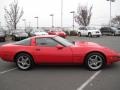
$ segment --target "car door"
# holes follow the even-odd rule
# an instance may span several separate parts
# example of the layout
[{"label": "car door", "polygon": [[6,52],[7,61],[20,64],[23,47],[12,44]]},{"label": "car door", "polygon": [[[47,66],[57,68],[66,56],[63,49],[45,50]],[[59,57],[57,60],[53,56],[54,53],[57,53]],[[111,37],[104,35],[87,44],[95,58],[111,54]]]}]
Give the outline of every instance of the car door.
[{"label": "car door", "polygon": [[40,63],[72,63],[72,52],[70,47],[66,47],[62,45],[58,42],[51,38],[36,38],[35,54],[36,60]]},{"label": "car door", "polygon": [[81,35],[87,35],[87,28],[83,27],[81,29]]}]

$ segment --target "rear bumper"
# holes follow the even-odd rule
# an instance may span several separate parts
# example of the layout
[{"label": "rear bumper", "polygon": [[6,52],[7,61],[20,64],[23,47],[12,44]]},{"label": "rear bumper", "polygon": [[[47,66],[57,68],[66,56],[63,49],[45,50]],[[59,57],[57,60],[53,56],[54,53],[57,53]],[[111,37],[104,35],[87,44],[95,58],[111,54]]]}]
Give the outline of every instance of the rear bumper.
[{"label": "rear bumper", "polygon": [[5,39],[5,37],[0,37],[0,41],[1,40]]},{"label": "rear bumper", "polygon": [[13,57],[12,56],[5,53],[0,53],[0,57],[3,61],[12,62],[13,62]]},{"label": "rear bumper", "polygon": [[57,35],[64,38],[65,38],[68,36],[66,35]]}]

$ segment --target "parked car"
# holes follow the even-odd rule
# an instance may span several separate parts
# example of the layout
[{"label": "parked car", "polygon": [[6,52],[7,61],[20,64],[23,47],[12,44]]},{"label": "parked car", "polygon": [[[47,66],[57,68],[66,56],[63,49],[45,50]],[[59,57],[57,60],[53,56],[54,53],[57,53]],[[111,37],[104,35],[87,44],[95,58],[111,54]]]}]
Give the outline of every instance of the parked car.
[{"label": "parked car", "polygon": [[86,36],[91,37],[95,36],[100,37],[101,35],[101,34],[100,30],[93,27],[80,27],[77,32],[78,34],[78,36]]},{"label": "parked car", "polygon": [[62,30],[58,28],[53,28],[55,29],[52,29],[49,31],[48,32],[49,35],[57,35],[61,37],[66,38],[67,34]]},{"label": "parked car", "polygon": [[48,33],[46,32],[41,28],[37,29],[34,29],[30,32],[30,36],[34,36],[43,35],[48,35]]},{"label": "parked car", "polygon": [[6,35],[5,36],[5,32],[1,27],[0,30],[0,41],[3,41],[4,43],[5,39]]},{"label": "parked car", "polygon": [[114,35],[112,36],[120,35],[120,31],[118,27],[118,29],[114,27],[102,27],[100,30],[103,36],[104,35]]},{"label": "parked car", "polygon": [[17,41],[17,40],[21,40],[27,38],[28,38],[28,34],[24,31],[26,30],[20,29],[18,30],[13,30],[11,33],[12,40]]},{"label": "parked car", "polygon": [[74,41],[76,42],[72,43],[65,39],[61,37],[54,35],[44,35],[40,36],[36,36],[25,39],[17,42],[0,46],[0,56],[4,61],[15,62],[18,68],[23,70],[27,70],[32,68],[34,64],[84,64],[88,69],[93,70],[98,70],[102,68],[106,65],[111,64],[115,62],[120,61],[120,54],[108,48],[92,42],[78,41]]}]

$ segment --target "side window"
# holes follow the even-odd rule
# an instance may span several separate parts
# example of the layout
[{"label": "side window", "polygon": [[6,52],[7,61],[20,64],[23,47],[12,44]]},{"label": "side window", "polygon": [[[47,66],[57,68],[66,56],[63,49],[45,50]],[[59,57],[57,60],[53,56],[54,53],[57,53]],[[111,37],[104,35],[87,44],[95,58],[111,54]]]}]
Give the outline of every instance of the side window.
[{"label": "side window", "polygon": [[57,44],[59,43],[54,40],[50,38],[36,38],[36,45],[41,46],[52,46],[50,47],[54,46],[59,45]]},{"label": "side window", "polygon": [[22,40],[15,43],[13,44],[18,45],[30,46],[31,44],[31,39],[29,38]]}]

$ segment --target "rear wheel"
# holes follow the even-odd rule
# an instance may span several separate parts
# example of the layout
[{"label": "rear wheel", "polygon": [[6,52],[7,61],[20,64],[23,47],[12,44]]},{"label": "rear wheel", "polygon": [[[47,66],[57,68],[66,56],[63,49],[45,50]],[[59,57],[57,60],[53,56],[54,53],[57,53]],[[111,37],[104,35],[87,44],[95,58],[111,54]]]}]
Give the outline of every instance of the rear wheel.
[{"label": "rear wheel", "polygon": [[12,36],[12,40],[15,41],[16,41],[16,37],[14,36]]},{"label": "rear wheel", "polygon": [[113,32],[113,36],[116,36],[115,32]]},{"label": "rear wheel", "polygon": [[28,70],[32,68],[34,64],[32,57],[28,54],[24,53],[21,53],[17,55],[15,59],[17,67],[22,70]]},{"label": "rear wheel", "polygon": [[92,37],[92,34],[90,33],[88,33],[88,37]]},{"label": "rear wheel", "polygon": [[85,66],[86,65],[88,69],[95,71],[100,69],[103,68],[104,64],[105,66],[105,58],[102,54],[98,53],[89,53],[91,54],[87,55],[85,62]]}]

